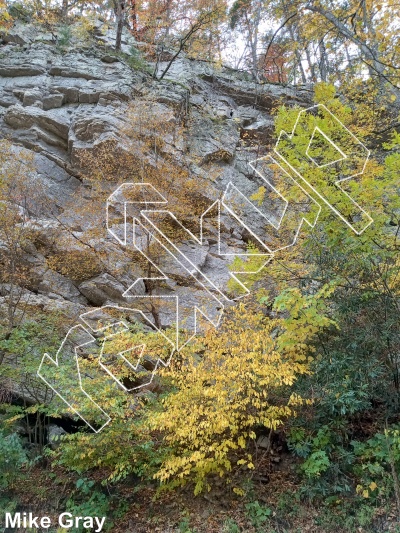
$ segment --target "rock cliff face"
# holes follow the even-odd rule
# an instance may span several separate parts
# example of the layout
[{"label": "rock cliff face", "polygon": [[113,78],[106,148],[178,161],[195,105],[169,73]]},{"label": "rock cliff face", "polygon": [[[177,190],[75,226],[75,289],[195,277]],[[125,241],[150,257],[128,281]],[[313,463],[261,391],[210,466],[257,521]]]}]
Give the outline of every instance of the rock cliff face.
[{"label": "rock cliff face", "polygon": [[[29,152],[34,158],[34,182],[40,185],[48,209],[31,221],[36,237],[26,248],[26,261],[29,265],[30,275],[24,286],[21,298],[30,305],[45,311],[58,310],[73,319],[86,310],[106,304],[127,304],[123,294],[136,278],[144,276],[142,270],[107,234],[105,226],[105,207],[98,217],[98,239],[88,244],[107,256],[107,250],[113,250],[113,267],[118,264],[118,275],[103,262],[94,266],[84,280],[68,276],[61,255],[67,250],[78,250],[83,253],[79,241],[85,229],[85,222],[70,210],[71,203],[79,203],[82,208],[91,201],[88,186],[79,164],[80,154],[111,140],[119,143],[125,122],[124,114],[130,102],[138,98],[151,101],[163,111],[169,110],[173,117],[184,114],[187,118],[187,151],[192,159],[191,172],[200,179],[208,180],[203,167],[211,162],[219,168],[218,177],[213,183],[214,189],[222,192],[230,181],[238,185],[244,194],[254,191],[252,172],[247,163],[266,151],[273,141],[273,122],[270,110],[279,103],[310,105],[311,92],[306,88],[295,90],[275,85],[255,85],[229,69],[214,69],[211,64],[182,58],[177,59],[162,82],[154,80],[147,71],[130,68],[126,56],[114,56],[107,48],[104,36],[97,35],[97,46],[68,48],[61,51],[51,35],[29,26],[19,25],[4,37],[0,52],[0,135],[13,143],[16,154]],[[212,240],[200,251],[188,240],[179,243],[186,256],[192,253],[194,261],[219,281],[226,279],[226,266],[216,252]],[[187,294],[190,301],[192,288],[189,280],[169,283],[168,291]],[[228,228],[231,250],[239,250],[245,248],[245,236]],[[177,154],[181,149],[181,139],[167,139],[168,150]],[[10,288],[4,283],[0,290],[0,305],[6,306]],[[247,143],[245,138],[258,139],[261,152]],[[143,284],[136,287],[140,295],[147,292]],[[130,38],[126,37],[125,49],[129,50]],[[166,315],[162,320],[166,326],[170,318]],[[114,177],[114,186],[122,184]],[[159,71],[166,67],[161,63]]]}]

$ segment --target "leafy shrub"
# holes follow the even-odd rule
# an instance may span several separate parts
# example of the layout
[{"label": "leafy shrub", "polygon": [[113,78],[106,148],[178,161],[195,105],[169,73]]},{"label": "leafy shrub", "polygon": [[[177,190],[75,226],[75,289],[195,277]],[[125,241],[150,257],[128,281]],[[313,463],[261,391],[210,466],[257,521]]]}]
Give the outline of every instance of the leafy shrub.
[{"label": "leafy shrub", "polygon": [[5,435],[4,431],[0,429],[0,490],[4,490],[10,487],[20,474],[21,467],[29,461],[18,434],[13,433],[9,435]]},{"label": "leafy shrub", "polygon": [[241,531],[240,527],[237,524],[233,519],[229,518],[224,522],[223,529],[224,527],[223,532],[226,533],[240,533]]},{"label": "leafy shrub", "polygon": [[376,434],[365,442],[352,441],[357,462],[353,470],[360,480],[357,486],[357,493],[366,498],[377,499],[378,497],[387,496],[392,493],[394,489],[399,491],[400,457],[400,430],[397,428],[390,428],[381,433]]},{"label": "leafy shrub", "polygon": [[[262,426],[276,430],[287,418],[296,416],[295,406],[305,402],[297,395],[292,395],[290,389],[300,374],[307,373],[308,339],[329,323],[318,310],[318,298],[314,300],[301,297],[299,293],[287,292],[276,301],[277,310],[290,312],[287,319],[268,320],[263,314],[238,306],[219,330],[209,330],[197,346],[181,352],[183,358],[164,373],[172,382],[176,390],[166,397],[159,413],[152,413],[148,424],[155,430],[163,432],[171,451],[156,477],[163,482],[172,482],[172,486],[192,480],[195,484],[195,494],[211,487],[206,478],[216,474],[229,480],[229,472],[234,469],[246,470],[255,468],[250,442],[255,439],[255,426]],[[296,330],[296,342],[294,342],[292,328]],[[241,490],[234,486],[234,491],[239,494]],[[200,350],[204,354],[199,358],[197,354]]]},{"label": "leafy shrub", "polygon": [[[66,510],[77,516],[95,516],[100,517],[109,515],[110,503],[106,495],[94,488],[94,481],[84,478],[80,478],[76,483],[76,489],[75,494],[68,499],[66,505]],[[79,533],[83,533],[85,530],[81,524],[77,530]],[[111,523],[108,523],[108,527],[110,527]]]},{"label": "leafy shrub", "polygon": [[75,281],[83,281],[91,278],[99,274],[102,270],[99,261],[93,253],[85,250],[69,250],[71,251],[60,252],[49,257],[48,256],[47,262],[50,268],[58,272],[63,275],[68,277]]},{"label": "leafy shrub", "polygon": [[338,499],[334,495],[349,492],[351,488],[345,474],[350,470],[354,460],[354,454],[344,448],[339,425],[334,429],[324,424],[314,434],[302,428],[292,428],[288,438],[289,448],[300,457],[304,458],[304,462],[300,465],[299,470],[304,477],[303,485],[300,490],[300,494],[305,495],[309,500],[324,498],[329,500],[329,498]]},{"label": "leafy shrub", "polygon": [[74,37],[75,37],[81,42],[85,44],[90,44],[91,40],[92,40],[95,28],[95,20],[94,16],[90,16],[84,15],[86,16],[79,17],[79,19],[74,25],[72,29],[72,33]]},{"label": "leafy shrub", "polygon": [[34,14],[34,9],[28,4],[20,2],[14,2],[9,5],[8,10],[9,15],[15,19],[20,20],[24,22],[29,22],[32,18]]},{"label": "leafy shrub", "polygon": [[127,62],[132,69],[137,70],[146,71],[148,70],[148,66],[141,53],[136,47],[132,46],[131,46],[129,51],[129,55],[127,57]]},{"label": "leafy shrub", "polygon": [[65,24],[60,26],[58,30],[58,36],[57,45],[61,50],[69,46],[71,43],[73,36],[72,30],[70,25]]},{"label": "leafy shrub", "polygon": [[253,526],[260,532],[260,529],[270,517],[272,513],[271,509],[261,504],[256,500],[245,505],[246,510],[249,518]]}]

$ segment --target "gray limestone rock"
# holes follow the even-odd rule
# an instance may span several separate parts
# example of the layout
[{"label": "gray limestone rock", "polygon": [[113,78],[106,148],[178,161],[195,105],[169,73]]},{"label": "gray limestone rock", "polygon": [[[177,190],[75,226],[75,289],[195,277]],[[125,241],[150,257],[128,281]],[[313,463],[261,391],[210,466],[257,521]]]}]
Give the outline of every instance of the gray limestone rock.
[{"label": "gray limestone rock", "polygon": [[106,273],[104,273],[97,277],[82,283],[78,286],[80,293],[84,295],[90,303],[100,306],[111,300],[112,302],[125,303],[128,301],[122,296],[127,288],[111,275]]},{"label": "gray limestone rock", "polygon": [[29,106],[33,105],[37,102],[42,100],[43,93],[42,92],[39,88],[33,88],[35,89],[25,91],[23,95],[23,105],[25,106]]},{"label": "gray limestone rock", "polygon": [[199,165],[213,161],[222,161],[228,163],[232,161],[235,155],[236,149],[239,139],[239,134],[237,126],[230,121],[226,121],[222,119],[213,120],[209,117],[197,116],[192,122],[190,134],[191,146],[191,150]]},{"label": "gray limestone rock", "polygon": [[11,43],[16,44],[21,46],[29,44],[34,40],[36,34],[35,29],[31,26],[24,24],[17,20],[12,28],[7,29],[9,30],[1,32],[1,38],[4,43]]},{"label": "gray limestone rock", "polygon": [[49,296],[49,294],[56,294],[66,300],[83,304],[87,303],[86,299],[82,297],[81,293],[69,279],[62,275],[49,269],[44,274],[42,280],[38,286],[39,293]]},{"label": "gray limestone rock", "polygon": [[63,428],[59,426],[54,424],[51,424],[47,426],[47,430],[48,434],[47,435],[49,446],[54,450],[58,448],[61,442],[61,438],[62,436],[67,434],[67,433]]},{"label": "gray limestone rock", "polygon": [[43,108],[45,111],[56,108],[60,108],[62,106],[64,97],[63,94],[53,94],[51,95],[45,96],[42,101],[43,103]]},{"label": "gray limestone rock", "polygon": [[[26,261],[32,273],[31,290],[23,289],[21,300],[28,308],[60,312],[74,319],[91,306],[116,305],[132,305],[133,299],[122,295],[137,280],[129,294],[138,297],[147,295],[148,285],[140,278],[146,278],[143,262],[132,258],[133,248],[120,246],[107,232],[104,212],[96,213],[97,237],[89,239],[86,235],[90,223],[70,207],[78,205],[84,210],[90,207],[90,194],[78,163],[82,151],[98,149],[112,139],[120,149],[138,153],[138,163],[153,164],[150,154],[142,155],[134,143],[126,147],[121,128],[126,122],[126,107],[137,98],[151,103],[156,114],[169,114],[171,122],[177,125],[177,134],[164,133],[164,145],[158,155],[161,160],[165,155],[190,168],[191,178],[202,183],[198,201],[207,206],[223,196],[230,182],[246,196],[253,194],[260,185],[248,164],[258,156],[254,148],[242,142],[245,132],[260,141],[261,153],[273,140],[273,121],[270,111],[279,101],[304,106],[309,105],[312,93],[307,87],[297,90],[273,84],[256,85],[241,74],[226,68],[216,69],[210,63],[188,59],[183,53],[178,57],[162,81],[153,80],[148,72],[132,69],[125,60],[99,48],[69,47],[61,54],[58,50],[53,36],[45,30],[37,32],[31,25],[18,23],[3,37],[4,53],[0,59],[0,136],[13,141],[17,153],[22,145],[33,158],[35,183],[43,189],[45,212],[27,221],[27,227],[32,234],[31,242],[26,244]],[[161,286],[165,295],[178,296],[187,310],[204,297],[208,303],[210,297],[202,288],[198,274],[191,276],[190,271],[200,270],[215,287],[223,291],[230,279],[229,266],[233,254],[246,252],[248,235],[233,217],[223,212],[220,221],[224,254],[219,253],[216,234],[210,233],[202,246],[186,238],[176,243],[176,255],[187,258],[184,266],[168,255],[160,261],[168,278]],[[109,266],[96,276],[79,284],[48,268],[46,258],[54,252],[80,250],[85,246],[101,251]],[[114,44],[115,30],[99,20],[94,31],[96,43],[106,46]],[[265,232],[265,222],[252,213],[245,220],[254,233]],[[128,54],[139,46],[124,29],[122,50]],[[169,326],[175,319],[173,311],[166,306],[159,314],[163,326]],[[8,297],[7,286],[0,288],[0,313],[4,311]],[[110,193],[120,184],[118,176],[106,176]],[[159,75],[168,65],[164,57],[158,68]],[[210,314],[217,314],[219,304],[214,303]],[[226,197],[227,201],[236,199],[232,191]],[[193,327],[193,317],[189,312],[188,324]],[[121,227],[122,219],[115,223]],[[140,216],[140,208],[134,215]]]}]

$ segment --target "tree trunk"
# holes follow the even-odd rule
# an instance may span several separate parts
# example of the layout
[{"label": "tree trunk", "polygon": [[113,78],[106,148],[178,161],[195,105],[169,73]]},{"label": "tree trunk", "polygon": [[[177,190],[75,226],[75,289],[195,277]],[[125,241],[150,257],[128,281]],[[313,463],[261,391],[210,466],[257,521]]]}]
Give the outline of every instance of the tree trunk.
[{"label": "tree trunk", "polygon": [[120,52],[121,46],[122,34],[124,19],[125,0],[117,0],[116,19],[117,26],[116,37],[115,50]]},{"label": "tree trunk", "polygon": [[136,40],[138,36],[138,26],[137,13],[137,9],[136,0],[130,0],[130,13],[129,18],[130,18],[132,33]]},{"label": "tree trunk", "polygon": [[[304,69],[302,63],[302,59],[301,55],[299,51],[296,46],[295,51],[295,55],[298,66],[303,84],[306,84],[307,80]],[[291,38],[295,43],[298,39],[298,36],[296,36],[292,27],[291,25],[290,28],[290,34]]]},{"label": "tree trunk", "polygon": [[321,79],[324,82],[326,82],[328,77],[328,66],[326,50],[323,40],[320,40],[319,44],[320,58],[319,67]]},{"label": "tree trunk", "polygon": [[262,4],[259,0],[256,10],[255,16],[253,33],[252,38],[250,36],[250,42],[252,57],[252,73],[254,78],[256,82],[259,82],[258,67],[258,37],[259,27],[261,18]]},{"label": "tree trunk", "polygon": [[359,48],[361,55],[366,61],[368,67],[371,73],[380,76],[382,75],[385,67],[380,61],[378,49],[379,48],[376,43],[370,46],[360,37],[349,29],[344,23],[331,12],[319,7],[308,5],[307,9],[313,12],[321,15],[335,26],[340,33],[354,43]]},{"label": "tree trunk", "polygon": [[315,82],[317,81],[315,71],[315,66],[312,61],[309,49],[307,44],[307,46],[305,48],[306,55],[308,67],[310,72],[311,79],[314,83]]},{"label": "tree trunk", "polygon": [[64,21],[67,18],[69,5],[68,4],[68,0],[62,0],[62,7],[61,16]]}]

